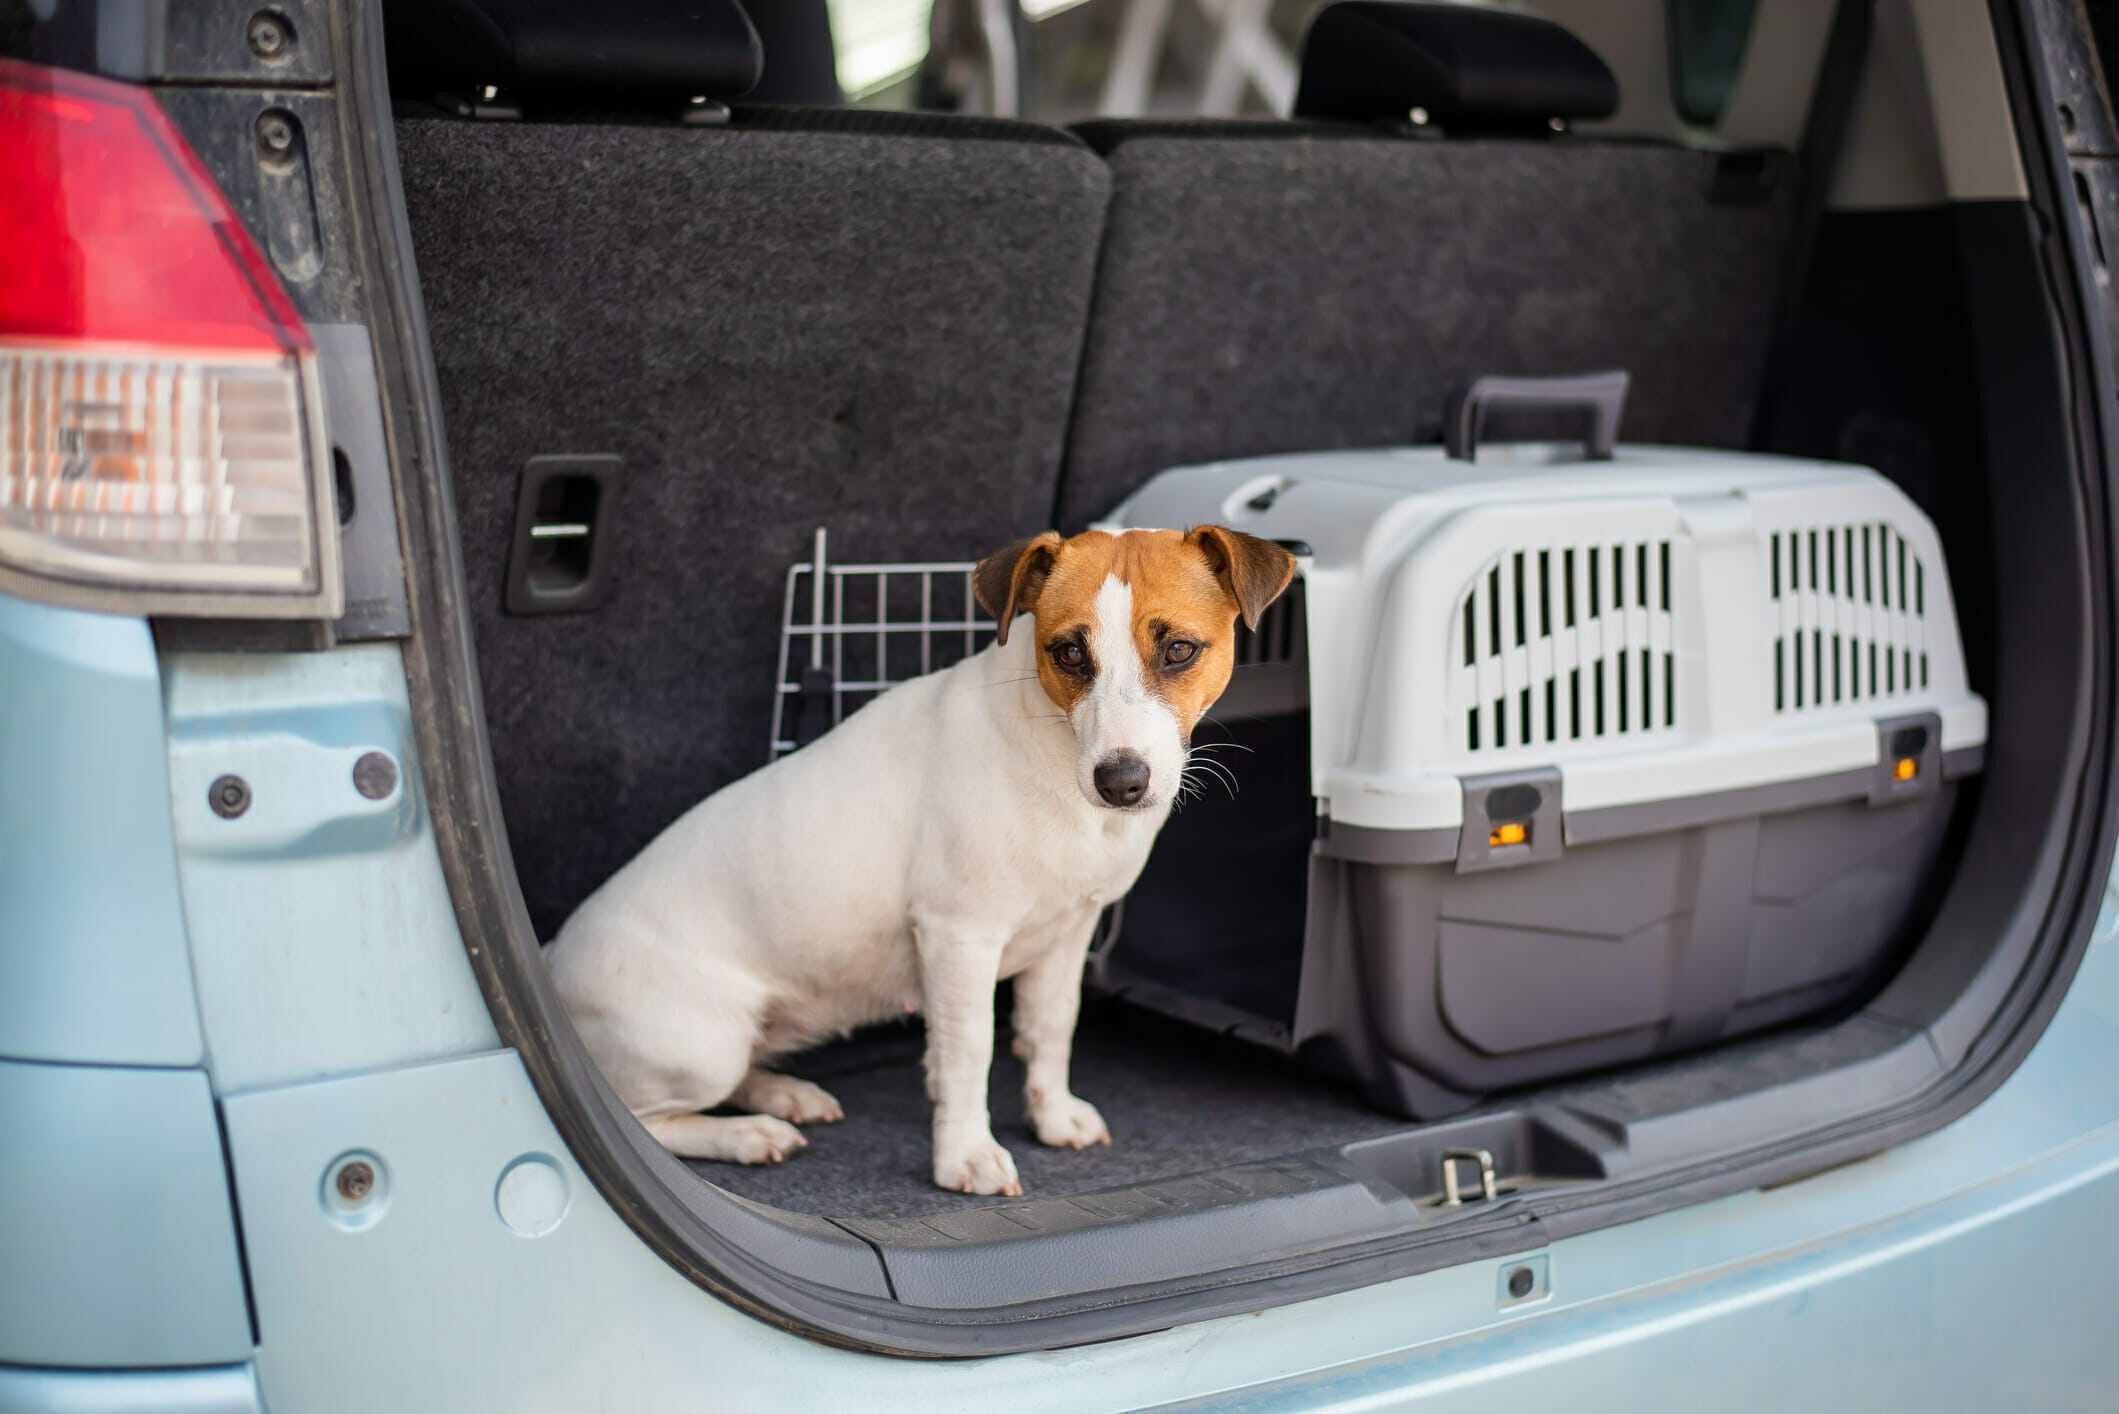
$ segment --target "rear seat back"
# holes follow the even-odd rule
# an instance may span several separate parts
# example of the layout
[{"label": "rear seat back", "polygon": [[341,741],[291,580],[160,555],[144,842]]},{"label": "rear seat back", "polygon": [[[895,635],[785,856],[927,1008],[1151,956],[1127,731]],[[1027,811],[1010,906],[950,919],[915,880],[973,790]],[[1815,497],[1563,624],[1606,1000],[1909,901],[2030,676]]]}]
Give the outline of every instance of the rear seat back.
[{"label": "rear seat back", "polygon": [[[1160,468],[1225,456],[1437,440],[1446,402],[1481,373],[1554,374],[1622,366],[1634,376],[1622,434],[1629,439],[1739,447],[1747,436],[1793,213],[1793,175],[1784,153],[1729,158],[1663,145],[1458,133],[1522,133],[1528,81],[1448,70],[1430,78],[1437,108],[1458,119],[1451,135],[1324,122],[1241,123],[1099,122],[1080,129],[1111,165],[1112,199],[1058,511],[1062,528],[1076,528],[1103,513]],[[1568,107],[1597,98],[1568,37],[1553,116],[1591,116]],[[1460,46],[1451,58],[1551,55],[1551,43]],[[1452,7],[1413,7],[1450,22],[1522,24],[1524,17]],[[1401,121],[1420,91],[1384,88]],[[1481,101],[1506,106],[1482,124]]]},{"label": "rear seat back", "polygon": [[[1104,164],[1071,136],[1033,125],[878,114],[741,111],[726,129],[634,124],[551,125],[406,117],[397,125],[401,164],[446,421],[494,759],[524,896],[547,937],[575,904],[687,806],[766,760],[784,575],[826,525],[835,561],[970,558],[1048,523],[1109,186]],[[516,618],[502,607],[517,493],[526,460],[544,454],[600,454],[624,459],[616,507],[598,520],[614,578],[608,599],[593,612]]]}]

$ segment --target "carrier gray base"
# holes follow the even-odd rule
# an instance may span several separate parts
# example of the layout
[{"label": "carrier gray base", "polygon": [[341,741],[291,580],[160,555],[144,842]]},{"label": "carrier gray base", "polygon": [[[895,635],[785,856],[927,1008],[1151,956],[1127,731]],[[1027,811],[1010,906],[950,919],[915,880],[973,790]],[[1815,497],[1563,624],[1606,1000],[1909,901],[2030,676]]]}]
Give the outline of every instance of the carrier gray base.
[{"label": "carrier gray base", "polygon": [[1881,979],[1941,845],[1956,791],[1948,784],[1921,799],[1879,808],[1857,800],[1572,848],[1560,859],[1525,869],[1463,876],[1447,865],[1359,864],[1318,854],[1312,864],[1312,918],[1294,1037],[1309,1059],[1358,1081],[1379,1104],[1423,1120],[1454,1113],[1494,1090],[1688,1049],[1851,1003]]},{"label": "carrier gray base", "polygon": [[1308,1065],[1356,1084],[1381,1108],[1424,1121],[1455,1115],[1496,1091],[1683,1051],[1855,1004],[1890,971],[1949,828],[1960,777],[1980,769],[1978,753],[1953,753],[1933,785],[1914,798],[1872,804],[1866,772],[1721,802],[1712,819],[1610,839],[1593,824],[1557,858],[1493,872],[1459,872],[1453,839],[1328,828],[1310,855],[1305,935],[1292,1021],[1259,1016],[1227,1002],[1129,972],[1123,939],[1099,959],[1098,985],[1135,1004],[1297,1056]]}]

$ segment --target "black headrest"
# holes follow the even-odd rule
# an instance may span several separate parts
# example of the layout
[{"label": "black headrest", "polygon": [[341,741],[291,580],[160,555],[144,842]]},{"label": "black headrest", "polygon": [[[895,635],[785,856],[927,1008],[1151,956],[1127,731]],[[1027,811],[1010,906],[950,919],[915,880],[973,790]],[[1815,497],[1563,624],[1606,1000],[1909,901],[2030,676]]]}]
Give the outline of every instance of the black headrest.
[{"label": "black headrest", "polygon": [[1385,0],[1343,0],[1320,10],[1305,39],[1294,116],[1367,122],[1382,119],[1405,120],[1414,108],[1424,109],[1428,120],[1450,131],[1529,131],[1547,128],[1551,121],[1607,117],[1617,108],[1620,89],[1605,63],[1567,29],[1542,18],[1460,4],[1389,3]]},{"label": "black headrest", "polygon": [[546,101],[630,108],[681,103],[697,95],[720,100],[742,96],[758,82],[762,53],[757,35],[739,0],[468,0],[384,0],[385,34],[392,92],[425,100],[443,92],[474,98],[485,85],[497,88],[501,102]]}]

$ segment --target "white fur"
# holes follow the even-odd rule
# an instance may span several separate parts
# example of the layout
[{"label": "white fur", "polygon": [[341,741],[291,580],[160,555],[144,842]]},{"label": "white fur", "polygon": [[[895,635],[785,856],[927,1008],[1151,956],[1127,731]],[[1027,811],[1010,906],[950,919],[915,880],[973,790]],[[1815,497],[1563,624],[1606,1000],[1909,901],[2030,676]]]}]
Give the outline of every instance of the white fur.
[{"label": "white fur", "polygon": [[[552,974],[584,1042],[617,1093],[660,1142],[681,1155],[751,1162],[778,1161],[804,1142],[791,1124],[839,1117],[837,1103],[816,1087],[760,1070],[765,1061],[865,1023],[925,1011],[936,1183],[966,1193],[1019,1193],[1012,1157],[992,1136],[986,1103],[996,981],[1016,977],[1015,1050],[1027,1060],[1026,1100],[1037,1137],[1056,1146],[1109,1142],[1102,1117],[1068,1090],[1068,1070],[1084,957],[1098,912],[1133,884],[1168,810],[1183,763],[1174,718],[1144,691],[1129,631],[1131,592],[1113,580],[1098,597],[1098,684],[1068,723],[1036,681],[1037,630],[1026,617],[1005,644],[885,693],[817,742],[718,792],[684,815],[576,910],[547,951]],[[1082,766],[1124,747],[1151,761],[1153,805],[1123,812],[1102,805]],[[729,1102],[765,1113],[718,1118],[697,1113]]]}]

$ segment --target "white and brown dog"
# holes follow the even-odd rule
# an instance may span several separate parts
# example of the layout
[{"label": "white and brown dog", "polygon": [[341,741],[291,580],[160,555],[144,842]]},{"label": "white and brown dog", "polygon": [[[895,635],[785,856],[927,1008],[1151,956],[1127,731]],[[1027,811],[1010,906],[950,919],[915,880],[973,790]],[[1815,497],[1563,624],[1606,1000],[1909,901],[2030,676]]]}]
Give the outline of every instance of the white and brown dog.
[{"label": "white and brown dog", "polygon": [[[987,1105],[996,982],[1015,978],[1015,1051],[1027,1061],[1027,1109],[1040,1142],[1073,1148],[1110,1141],[1102,1116],[1069,1090],[1069,1065],[1085,956],[1099,911],[1135,882],[1183,779],[1193,726],[1229,683],[1235,618],[1250,624],[1291,582],[1295,560],[1280,546],[1212,525],[1193,530],[1039,535],[981,561],[975,592],[1000,625],[994,644],[960,663],[889,690],[812,745],[728,786],[689,811],[578,908],[547,951],[553,975],[586,1045],[617,1093],[657,1140],[680,1156],[754,1163],[778,1161],[806,1143],[794,1125],[841,1118],[838,1102],[816,1085],[762,1068],[771,1059],[866,1023],[924,1011],[935,1183],[961,1193],[1019,1194],[1014,1160],[992,1135]],[[703,1115],[726,1104],[753,1114]]]}]

